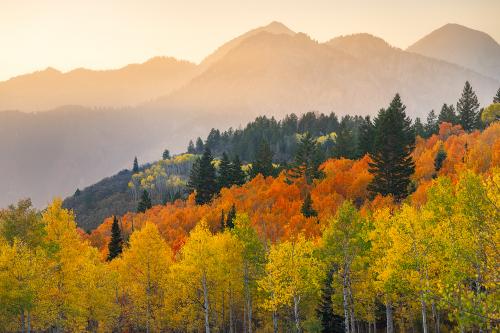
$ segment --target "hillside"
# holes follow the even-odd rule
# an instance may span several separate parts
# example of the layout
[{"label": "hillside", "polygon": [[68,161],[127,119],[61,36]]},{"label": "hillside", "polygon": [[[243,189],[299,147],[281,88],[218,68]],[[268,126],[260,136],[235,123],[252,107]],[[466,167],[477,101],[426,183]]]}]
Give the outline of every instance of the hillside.
[{"label": "hillside", "polygon": [[447,24],[425,36],[409,47],[407,51],[416,53],[442,60],[468,68],[484,75],[500,80],[500,44],[487,34],[458,24]]},{"label": "hillside", "polygon": [[92,108],[114,108],[131,107],[154,99],[170,92],[188,82],[195,73],[196,65],[185,61],[180,61],[173,58],[157,57],[140,64],[132,64],[116,70],[92,70],[81,68],[64,73],[52,68],[15,77],[9,80],[0,82],[0,110],[45,111],[66,105],[77,105]]},{"label": "hillside", "polygon": [[[94,84],[89,88],[128,104],[134,98],[139,104],[141,99],[154,100],[131,108],[103,109],[67,107],[31,114],[0,112],[0,153],[9,156],[0,176],[0,182],[5,190],[0,193],[0,206],[4,206],[24,196],[31,196],[37,206],[43,207],[55,194],[65,196],[123,168],[127,168],[136,154],[142,162],[155,161],[166,147],[174,153],[183,153],[190,139],[206,135],[211,128],[226,129],[242,126],[259,115],[280,118],[287,114],[317,111],[327,114],[333,111],[338,115],[373,115],[391,99],[396,92],[400,93],[412,118],[420,116],[423,120],[431,109],[438,110],[444,102],[453,103],[458,99],[465,81],[469,79],[482,105],[488,105],[499,87],[500,82],[459,66],[392,47],[378,38],[365,34],[360,34],[336,38],[326,43],[318,43],[302,33],[294,33],[279,23],[275,23],[255,29],[226,44],[195,69],[196,75],[192,76],[194,65],[169,59],[157,59],[142,65],[130,66],[122,70],[98,72],[81,70],[65,74],[50,70],[41,76],[47,76],[48,83],[41,85],[33,83],[33,91],[50,97],[73,85],[62,82],[71,77],[92,77]],[[126,96],[116,95],[108,90],[120,91],[124,87],[143,87],[149,96],[139,95],[127,90]],[[11,107],[18,110],[27,99],[19,90],[13,90],[13,95],[20,96],[19,103]],[[73,96],[67,103],[89,105],[94,103],[95,99],[88,103]],[[144,74],[140,80],[133,74],[136,70]],[[55,82],[63,86],[46,91]],[[160,85],[153,78],[164,80]],[[100,86],[99,82],[106,83],[107,88]],[[108,82],[104,77],[116,78]],[[157,71],[157,65],[165,69]]]}]

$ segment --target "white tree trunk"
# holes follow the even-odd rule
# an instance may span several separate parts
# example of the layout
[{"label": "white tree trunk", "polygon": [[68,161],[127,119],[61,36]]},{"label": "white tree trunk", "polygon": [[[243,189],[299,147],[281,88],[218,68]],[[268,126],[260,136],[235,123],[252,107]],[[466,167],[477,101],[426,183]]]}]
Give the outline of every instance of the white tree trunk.
[{"label": "white tree trunk", "polygon": [[394,333],[393,316],[393,310],[391,302],[389,300],[386,305],[386,313],[387,329],[387,333]]},{"label": "white tree trunk", "polygon": [[203,273],[202,278],[202,282],[204,298],[204,305],[205,325],[205,331],[206,333],[210,333],[209,313],[209,307],[208,290],[206,278],[206,273]]},{"label": "white tree trunk", "polygon": [[343,280],[343,299],[344,317],[345,333],[350,333],[350,328],[349,313],[348,296],[346,278],[345,274],[344,273]]},{"label": "white tree trunk", "polygon": [[294,299],[294,310],[295,322],[297,333],[299,333],[301,332],[301,328],[299,312],[299,308],[300,296],[296,296],[295,294]]},{"label": "white tree trunk", "polygon": [[422,292],[421,307],[422,315],[422,319],[423,333],[428,333],[427,321],[426,304],[423,296],[424,296]]}]

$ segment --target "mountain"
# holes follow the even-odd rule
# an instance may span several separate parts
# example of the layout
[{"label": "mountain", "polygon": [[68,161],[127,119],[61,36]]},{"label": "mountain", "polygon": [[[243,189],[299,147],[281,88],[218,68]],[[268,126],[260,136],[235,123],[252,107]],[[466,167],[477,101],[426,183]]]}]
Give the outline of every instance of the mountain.
[{"label": "mountain", "polygon": [[245,39],[184,86],[156,102],[165,109],[184,110],[188,112],[195,110],[200,114],[217,115],[225,121],[233,117],[235,124],[245,122],[257,115],[264,114],[280,117],[290,112],[299,113],[311,110],[323,112],[334,111],[340,115],[349,114],[374,114],[390,100],[397,91],[401,94],[411,116],[425,117],[430,110],[439,108],[443,102],[451,103],[457,100],[466,80],[470,80],[482,103],[490,101],[500,83],[496,80],[453,64],[394,48],[379,38],[366,34],[361,34],[339,37],[325,43],[318,43],[302,33],[292,34],[274,34],[262,31]]},{"label": "mountain", "polygon": [[[259,115],[280,117],[292,113],[300,114],[313,110],[327,113],[373,115],[382,107],[386,107],[396,92],[400,93],[410,116],[425,117],[430,110],[440,108],[443,102],[453,103],[458,100],[465,81],[470,81],[482,105],[489,103],[500,85],[499,81],[454,64],[392,47],[379,38],[366,34],[359,34],[335,38],[325,43],[320,43],[301,33],[295,33],[279,23],[274,23],[244,34],[221,47],[197,66],[164,57],[141,65],[130,65],[121,70],[100,72],[81,70],[63,74],[51,69],[34,75],[44,77],[42,81],[32,81],[30,75],[10,80],[0,85],[0,92],[15,82],[33,82],[28,85],[19,84],[10,94],[20,96],[9,109],[22,109],[27,105],[38,110],[38,105],[52,101],[70,84],[58,79],[88,74],[87,85],[72,85],[85,92],[89,89],[101,95],[101,90],[120,92],[106,100],[123,105],[139,103],[139,99],[151,101],[128,108],[115,109],[66,106],[52,111],[27,114],[16,112],[0,112],[0,156],[5,157],[0,175],[0,206],[5,206],[23,196],[31,196],[37,206],[42,206],[54,195],[66,196],[118,170],[129,167],[134,156],[138,155],[141,161],[150,161],[159,157],[165,147],[176,153],[183,151],[190,139],[206,135],[211,128],[236,128]],[[144,81],[127,79],[105,80],[106,75],[134,72],[133,68],[141,73]],[[86,100],[75,91],[75,97],[65,100],[65,104],[96,105],[95,96]],[[144,87],[143,95],[128,90],[126,96],[120,95],[128,85]],[[145,67],[157,68],[156,62],[164,64],[165,71],[145,71]],[[148,81],[146,77],[164,78],[165,86]],[[33,100],[27,97],[27,92],[39,95]],[[172,74],[178,65],[184,69]],[[57,89],[52,85],[58,82]]]},{"label": "mountain", "polygon": [[439,59],[465,67],[487,76],[500,80],[500,45],[490,36],[483,32],[475,30],[456,24],[447,24],[442,27],[432,32],[408,47],[407,51]]},{"label": "mountain", "polygon": [[0,83],[0,110],[43,111],[66,105],[77,105],[95,108],[116,108],[134,106],[170,92],[188,82],[195,73],[196,65],[192,63],[165,57],[155,57],[141,64],[132,64],[116,70],[108,70],[98,71],[81,68],[64,73],[52,68],[16,77]]}]

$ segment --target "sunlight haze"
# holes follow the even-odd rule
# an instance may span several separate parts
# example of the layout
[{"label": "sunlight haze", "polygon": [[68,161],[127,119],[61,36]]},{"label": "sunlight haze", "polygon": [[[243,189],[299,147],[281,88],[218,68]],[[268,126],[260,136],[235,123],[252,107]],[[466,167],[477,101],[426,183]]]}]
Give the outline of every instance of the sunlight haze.
[{"label": "sunlight haze", "polygon": [[25,0],[19,1],[3,0],[0,4],[0,80],[50,67],[65,71],[81,67],[96,69],[118,68],[130,63],[143,62],[154,56],[170,56],[198,63],[223,43],[251,29],[278,20],[294,31],[306,33],[314,39],[323,42],[340,35],[365,32],[381,37],[396,47],[405,48],[431,31],[447,23],[457,23],[488,33],[496,40],[500,40],[500,26],[496,16],[500,9],[500,2],[493,0],[467,1],[460,0],[428,1],[396,1],[392,0],[372,1],[257,1],[241,3],[227,0],[209,1],[161,1],[157,0],[135,1],[127,0],[89,1]]}]

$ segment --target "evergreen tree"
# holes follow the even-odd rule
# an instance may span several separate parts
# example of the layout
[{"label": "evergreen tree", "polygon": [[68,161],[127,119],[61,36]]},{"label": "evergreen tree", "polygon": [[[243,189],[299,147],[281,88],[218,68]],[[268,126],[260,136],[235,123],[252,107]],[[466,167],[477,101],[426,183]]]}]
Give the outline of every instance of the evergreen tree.
[{"label": "evergreen tree", "polygon": [[203,141],[199,136],[196,141],[196,145],[195,150],[197,154],[202,154],[204,151],[205,147]]},{"label": "evergreen tree", "polygon": [[226,153],[224,152],[221,159],[218,170],[218,174],[217,179],[218,187],[219,189],[232,187],[233,183],[232,180],[232,176],[231,163]]},{"label": "evergreen tree", "polygon": [[446,122],[450,123],[454,125],[458,124],[458,119],[453,105],[452,104],[448,105],[444,103],[441,109],[440,113],[438,117],[438,121],[439,123]]},{"label": "evergreen tree", "polygon": [[334,313],[333,308],[333,303],[332,298],[334,295],[334,291],[332,286],[335,269],[331,269],[328,273],[324,282],[319,303],[319,306],[316,312],[321,322],[321,333],[341,333],[345,332],[344,326],[343,324],[344,322],[342,318]]},{"label": "evergreen tree", "polygon": [[457,110],[460,124],[465,131],[470,132],[477,128],[479,120],[479,104],[478,99],[469,82],[466,81],[462,94],[457,104]]},{"label": "evergreen tree", "polygon": [[190,140],[188,145],[187,152],[187,153],[192,154],[196,154],[197,152],[197,151],[192,140]]},{"label": "evergreen tree", "polygon": [[148,191],[144,189],[140,200],[138,204],[137,212],[141,212],[144,213],[144,212],[152,207],[152,204]]},{"label": "evergreen tree", "polygon": [[434,164],[436,175],[442,167],[445,160],[447,156],[446,152],[443,148],[442,145],[437,153],[434,162]]},{"label": "evergreen tree", "polygon": [[132,172],[135,173],[139,172],[139,167],[137,157],[135,157],[133,163],[133,165]]},{"label": "evergreen tree", "polygon": [[312,217],[317,217],[317,215],[318,215],[316,210],[314,210],[313,205],[312,199],[310,193],[307,193],[301,208],[301,212],[303,216],[307,218]]},{"label": "evergreen tree", "polygon": [[256,158],[254,162],[252,163],[252,167],[251,172],[253,177],[259,174],[261,174],[265,177],[274,175],[274,168],[272,160],[273,156],[268,142],[264,140],[261,143],[257,151]]},{"label": "evergreen tree", "polygon": [[108,245],[108,248],[109,252],[107,260],[110,261],[122,253],[122,249],[123,243],[120,227],[118,223],[118,219],[114,215],[113,217],[113,221],[111,231],[111,239]]},{"label": "evergreen tree", "polygon": [[419,136],[423,138],[427,137],[426,136],[426,132],[424,126],[421,121],[420,117],[416,117],[415,122],[413,126],[413,131],[414,129],[415,136]]},{"label": "evergreen tree", "polygon": [[302,137],[299,142],[295,156],[294,165],[290,174],[292,178],[298,178],[305,177],[307,183],[311,184],[313,180],[321,177],[322,173],[319,169],[323,159],[316,140],[311,136],[309,132],[306,132]]},{"label": "evergreen tree", "polygon": [[373,161],[370,165],[369,171],[375,176],[367,188],[372,194],[393,195],[397,202],[407,196],[410,182],[410,176],[414,173],[415,165],[412,159],[411,154],[414,148],[415,138],[411,125],[411,120],[406,116],[405,107],[402,103],[398,93],[394,98],[387,109],[380,110],[375,121],[375,136],[373,153],[370,154]]},{"label": "evergreen tree", "polygon": [[234,228],[234,221],[236,217],[236,209],[234,204],[233,204],[230,209],[227,216],[226,225],[227,228],[232,229]]},{"label": "evergreen tree", "polygon": [[165,149],[162,155],[163,160],[171,159],[170,158],[170,153],[168,149]]},{"label": "evergreen tree", "polygon": [[372,122],[370,116],[366,116],[363,121],[360,127],[359,150],[361,155],[365,155],[367,153],[371,153],[373,148],[374,132],[374,127]]},{"label": "evergreen tree", "polygon": [[427,138],[433,135],[433,134],[437,134],[439,129],[439,126],[436,114],[435,114],[434,110],[431,110],[427,116],[427,120],[425,126],[425,137]]},{"label": "evergreen tree", "polygon": [[242,168],[242,165],[240,160],[238,156],[236,155],[232,161],[231,163],[230,170],[231,180],[232,184],[240,186],[244,184],[246,181],[246,175]]},{"label": "evergreen tree", "polygon": [[333,148],[333,156],[337,158],[341,158],[356,159],[356,142],[352,133],[347,126],[343,126],[342,123],[337,134],[334,147]]},{"label": "evergreen tree", "polygon": [[193,166],[191,172],[188,187],[196,192],[195,196],[195,200],[198,205],[206,204],[211,201],[214,195],[218,193],[218,188],[215,168],[213,165],[213,158],[210,149],[206,148],[201,158],[196,161]]},{"label": "evergreen tree", "polygon": [[500,87],[497,91],[497,92],[493,99],[493,103],[500,103]]}]

